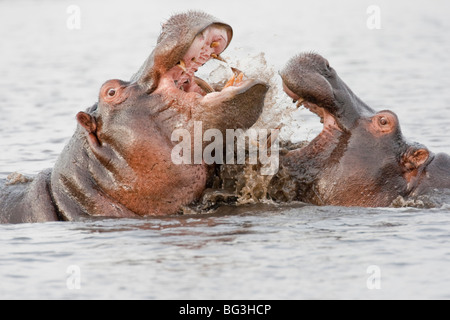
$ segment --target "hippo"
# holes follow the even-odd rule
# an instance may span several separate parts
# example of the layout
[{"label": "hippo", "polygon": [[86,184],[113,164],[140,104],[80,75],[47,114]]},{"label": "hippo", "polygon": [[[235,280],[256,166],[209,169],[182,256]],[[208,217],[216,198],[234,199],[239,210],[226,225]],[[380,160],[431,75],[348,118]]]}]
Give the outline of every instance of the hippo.
[{"label": "hippo", "polygon": [[210,15],[202,12],[191,11],[173,16],[163,26],[155,48],[138,72],[129,81],[109,80],[101,86],[97,104],[76,115],[77,125],[75,133],[58,158],[54,167],[30,178],[16,173],[0,190],[0,223],[13,223],[59,221],[76,221],[98,217],[135,218],[146,216],[171,215],[178,213],[182,207],[196,201],[205,189],[209,172],[207,164],[175,164],[172,160],[171,153],[177,141],[172,141],[172,131],[183,127],[193,134],[194,123],[203,123],[202,130],[216,128],[225,134],[226,129],[247,129],[255,123],[262,111],[268,85],[258,80],[243,80],[241,73],[239,81],[230,81],[221,91],[195,76],[195,72],[210,59],[221,59],[220,55],[230,43],[233,33],[231,27]]},{"label": "hippo", "polygon": [[432,193],[436,189],[450,189],[450,156],[441,153],[435,154],[419,143],[409,142],[403,137],[397,115],[390,110],[375,111],[356,96],[338,75],[326,59],[316,53],[305,53],[293,57],[280,73],[285,93],[291,97],[298,106],[302,105],[320,117],[324,127],[319,135],[304,147],[289,151],[280,158],[280,174],[274,178],[272,184],[273,190],[280,190],[286,182],[293,183],[292,193],[273,192],[273,198],[288,198],[318,205],[374,207],[388,207],[398,197],[412,198]]}]

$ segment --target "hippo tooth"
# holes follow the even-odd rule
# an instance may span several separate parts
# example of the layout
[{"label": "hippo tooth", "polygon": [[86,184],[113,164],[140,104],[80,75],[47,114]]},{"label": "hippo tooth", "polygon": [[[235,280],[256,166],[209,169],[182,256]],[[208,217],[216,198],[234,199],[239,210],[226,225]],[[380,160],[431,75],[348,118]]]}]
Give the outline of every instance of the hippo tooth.
[{"label": "hippo tooth", "polygon": [[239,76],[239,75],[244,73],[240,70],[236,68],[232,67],[231,68],[232,72],[237,76]]},{"label": "hippo tooth", "polygon": [[218,42],[212,42],[210,46],[211,48],[215,48],[219,46],[221,44]]},{"label": "hippo tooth", "polygon": [[179,67],[185,72],[187,71],[186,67],[186,63],[182,60],[176,65]]},{"label": "hippo tooth", "polygon": [[301,108],[299,107],[306,101],[303,99],[299,99],[297,102],[297,106],[296,104],[297,108]]},{"label": "hippo tooth", "polygon": [[211,56],[213,58],[223,62],[227,63],[225,59],[224,59],[218,55],[214,53],[212,53]]}]

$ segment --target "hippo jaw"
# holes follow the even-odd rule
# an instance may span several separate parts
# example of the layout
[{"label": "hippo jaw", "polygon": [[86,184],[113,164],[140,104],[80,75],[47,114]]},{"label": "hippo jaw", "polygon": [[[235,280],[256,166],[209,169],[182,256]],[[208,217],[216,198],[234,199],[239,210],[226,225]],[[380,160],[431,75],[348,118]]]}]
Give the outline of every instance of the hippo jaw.
[{"label": "hippo jaw", "polygon": [[166,64],[167,70],[161,75],[161,79],[158,88],[162,85],[166,87],[172,86],[184,92],[195,92],[203,96],[215,91],[210,85],[201,79],[195,76],[198,69],[212,59],[220,59],[220,55],[228,45],[229,41],[229,34],[224,26],[216,25],[211,25],[197,35],[192,42],[187,50],[180,59],[172,60],[170,64]]},{"label": "hippo jaw", "polygon": [[[263,109],[265,94],[268,89],[266,84],[257,80],[242,80],[243,74],[234,68],[235,76],[218,92],[209,84],[195,75],[198,70],[211,59],[224,60],[219,56],[228,46],[233,36],[233,32],[230,26],[203,12],[189,11],[189,12],[173,16],[163,25],[162,32],[152,53],[140,70],[131,80],[136,83],[150,94],[160,95],[171,108],[177,110],[196,120],[208,120],[200,115],[196,118],[195,113],[214,110],[218,113],[226,112],[227,116],[239,110],[236,105],[240,104],[240,108],[246,108],[246,112],[253,115],[238,128],[247,129],[255,123]],[[246,96],[247,105],[241,105],[243,95]],[[225,129],[218,122],[218,129]],[[239,129],[232,126],[228,129]]]},{"label": "hippo jaw", "polygon": [[292,58],[280,74],[283,81],[283,88],[286,94],[291,97],[298,108],[302,105],[307,109],[318,116],[324,126],[320,136],[326,133],[345,135],[349,135],[359,126],[366,122],[366,129],[375,136],[381,136],[387,134],[391,134],[395,136],[402,136],[397,116],[392,112],[388,110],[377,112],[367,105],[357,96],[353,92],[337,74],[326,59],[316,53],[305,53]]},{"label": "hippo jaw", "polygon": [[302,105],[320,117],[325,129],[337,129],[341,131],[349,131],[357,124],[360,118],[365,117],[369,117],[375,113],[373,109],[368,106],[354,94],[351,90],[340,78],[326,59],[319,55],[314,53],[305,53],[292,58],[280,74],[282,78],[284,91],[294,100],[298,107]]},{"label": "hippo jaw", "polygon": [[[189,114],[195,115],[199,111],[204,111],[207,109],[216,109],[216,112],[234,112],[231,106],[228,110],[221,110],[218,106],[224,103],[233,104],[233,98],[244,95],[248,95],[255,98],[251,103],[247,98],[251,110],[253,108],[257,117],[243,126],[248,129],[258,118],[262,110],[263,104],[263,100],[268,89],[267,85],[261,81],[252,79],[247,80],[243,80],[243,74],[239,71],[235,71],[236,73],[220,91],[216,91],[210,84],[194,74],[205,64],[212,59],[218,59],[224,61],[220,56],[224,49],[228,46],[229,34],[224,26],[213,24],[201,32],[195,37],[187,51],[179,61],[173,60],[171,65],[168,65],[169,69],[161,75],[156,89],[153,93],[162,95],[179,109],[184,109]],[[253,92],[259,92],[256,96]],[[254,88],[259,86],[259,90]]]}]

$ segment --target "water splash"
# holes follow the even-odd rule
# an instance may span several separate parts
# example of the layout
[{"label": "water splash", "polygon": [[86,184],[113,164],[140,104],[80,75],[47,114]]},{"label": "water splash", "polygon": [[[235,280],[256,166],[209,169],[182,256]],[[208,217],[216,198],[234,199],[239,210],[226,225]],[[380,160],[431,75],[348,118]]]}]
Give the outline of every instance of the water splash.
[{"label": "water splash", "polygon": [[405,197],[400,196],[395,199],[390,206],[393,208],[407,208],[430,209],[438,208],[443,209],[447,209],[450,198],[450,189],[433,189],[429,193],[417,196]]},{"label": "water splash", "polygon": [[292,141],[291,137],[300,129],[300,124],[294,118],[293,114],[298,109],[292,104],[292,100],[283,92],[281,78],[273,65],[268,65],[264,52],[256,53],[246,53],[244,49],[237,48],[233,50],[228,49],[227,54],[223,56],[228,63],[226,64],[215,61],[208,67],[213,69],[206,78],[209,83],[217,83],[222,86],[226,80],[232,76],[231,66],[243,71],[247,79],[257,79],[266,82],[270,87],[266,95],[263,112],[258,121],[253,125],[252,129],[264,129],[268,130],[278,128],[281,130],[280,135],[281,140]]},{"label": "water splash", "polygon": [[[289,202],[295,199],[296,191],[296,184],[290,178],[283,168],[275,175],[266,176],[261,174],[262,163],[250,164],[247,160],[244,165],[225,164],[218,166],[214,172],[210,188],[205,192],[201,201],[195,205],[183,209],[183,213],[210,213],[219,207],[225,205],[237,206],[260,203],[273,204],[273,199]],[[231,67],[244,71],[246,78],[263,80],[271,87],[266,95],[264,109],[260,118],[251,129],[263,129],[270,130],[276,128],[280,129],[279,139],[281,148],[280,152],[284,153],[291,149],[303,146],[303,143],[295,144],[291,143],[291,137],[300,126],[293,118],[293,114],[297,109],[293,106],[292,102],[283,92],[281,88],[281,80],[277,75],[273,66],[268,65],[264,53],[252,54],[245,54],[240,48],[229,56],[224,57],[228,64],[220,63],[212,69],[206,79],[210,83],[216,83],[218,87],[224,84],[222,79],[226,79],[232,76]],[[259,143],[255,141],[247,141],[247,148],[249,143]]]}]

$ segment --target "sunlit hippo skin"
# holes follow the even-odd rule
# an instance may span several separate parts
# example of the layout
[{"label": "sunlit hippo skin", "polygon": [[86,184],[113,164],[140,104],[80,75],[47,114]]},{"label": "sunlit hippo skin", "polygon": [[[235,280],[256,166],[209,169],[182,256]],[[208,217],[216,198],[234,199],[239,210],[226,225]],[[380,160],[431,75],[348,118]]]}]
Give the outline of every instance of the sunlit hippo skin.
[{"label": "sunlit hippo skin", "polygon": [[173,164],[171,154],[177,141],[172,141],[171,134],[176,129],[186,129],[193,134],[194,121],[202,121],[204,130],[211,128],[219,129],[225,134],[226,129],[247,129],[255,123],[263,109],[264,98],[268,88],[266,84],[256,80],[244,80],[228,86],[219,92],[215,92],[210,85],[193,75],[198,68],[212,58],[217,58],[228,45],[232,37],[231,27],[204,13],[190,12],[174,16],[166,22],[154,50],[141,69],[130,81],[110,80],[101,87],[97,104],[85,111],[77,114],[78,125],[74,135],[61,154],[53,169],[44,171],[32,179],[17,175],[0,189],[0,223],[39,222],[65,220],[71,221],[94,217],[136,217],[177,214],[181,207],[197,200],[205,189],[208,173],[206,164]]},{"label": "sunlit hippo skin", "polygon": [[418,196],[431,192],[437,188],[450,188],[450,157],[445,154],[434,154],[421,144],[408,142],[403,137],[397,116],[392,112],[387,110],[376,112],[357,97],[330,66],[327,60],[316,54],[309,53],[299,55],[291,59],[281,73],[284,90],[298,105],[302,104],[308,109],[319,116],[323,124],[323,131],[305,147],[288,152],[280,161],[284,173],[295,181],[295,199],[301,201],[318,205],[377,207],[390,206],[394,199],[400,196],[405,198]]}]

